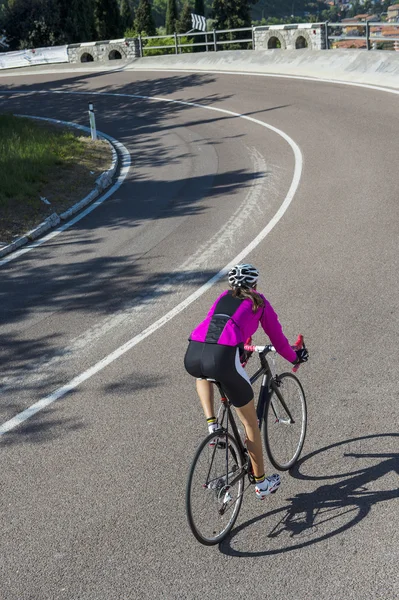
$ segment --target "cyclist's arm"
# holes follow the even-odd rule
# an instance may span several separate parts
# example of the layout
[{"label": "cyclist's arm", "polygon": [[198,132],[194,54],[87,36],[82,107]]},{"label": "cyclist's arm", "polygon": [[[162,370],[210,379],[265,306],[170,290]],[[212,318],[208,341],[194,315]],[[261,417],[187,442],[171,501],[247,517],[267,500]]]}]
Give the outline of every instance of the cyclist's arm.
[{"label": "cyclist's arm", "polygon": [[263,329],[270,339],[271,342],[279,354],[289,362],[294,363],[297,359],[297,354],[292,348],[284,334],[276,313],[268,301],[264,297],[265,304],[260,322]]}]

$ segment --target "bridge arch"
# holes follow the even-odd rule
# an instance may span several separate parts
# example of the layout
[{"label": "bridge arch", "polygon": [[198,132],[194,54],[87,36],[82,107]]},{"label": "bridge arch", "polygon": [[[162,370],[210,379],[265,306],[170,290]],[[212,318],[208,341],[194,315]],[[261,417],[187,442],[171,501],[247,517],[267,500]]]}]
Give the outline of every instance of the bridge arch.
[{"label": "bridge arch", "polygon": [[269,30],[264,33],[264,44],[267,49],[275,49],[277,48],[286,49],[286,42],[284,37],[280,31],[274,30]]},{"label": "bridge arch", "polygon": [[313,44],[308,32],[304,29],[300,29],[295,32],[292,39],[293,47],[296,49],[312,48]]}]

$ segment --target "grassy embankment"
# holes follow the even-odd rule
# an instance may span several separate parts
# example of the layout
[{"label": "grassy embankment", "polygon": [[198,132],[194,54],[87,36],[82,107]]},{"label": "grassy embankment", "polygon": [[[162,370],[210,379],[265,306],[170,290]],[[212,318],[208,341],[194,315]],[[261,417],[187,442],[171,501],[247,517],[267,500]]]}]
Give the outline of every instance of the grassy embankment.
[{"label": "grassy embankment", "polygon": [[[84,137],[76,130],[63,128],[43,122],[20,118],[10,115],[0,115],[0,243],[9,243],[14,238],[38,224],[54,212],[61,213],[82,198],[93,189],[95,179],[111,165],[112,155],[109,146],[104,141],[92,142],[89,137]],[[40,197],[47,199],[51,204],[45,203]]]}]

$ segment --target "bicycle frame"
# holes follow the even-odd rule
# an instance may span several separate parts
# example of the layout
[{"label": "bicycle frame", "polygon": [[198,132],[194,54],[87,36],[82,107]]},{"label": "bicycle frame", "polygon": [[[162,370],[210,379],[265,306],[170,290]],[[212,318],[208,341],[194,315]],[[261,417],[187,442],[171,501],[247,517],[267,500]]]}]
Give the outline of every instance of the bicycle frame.
[{"label": "bicycle frame", "polygon": [[[272,370],[266,358],[266,352],[261,352],[259,355],[261,365],[257,371],[250,377],[251,386],[261,377],[263,377],[259,393],[256,411],[260,430],[261,429],[267,402],[274,392],[282,405],[290,422],[295,424],[295,422],[279,390],[279,380],[277,375],[273,375]],[[242,440],[237,427],[231,408],[230,404],[223,391],[221,384],[215,380],[214,382],[219,391],[223,408],[222,417],[219,422],[221,427],[228,433],[230,423],[234,439],[247,462],[242,472],[235,477],[229,483],[228,462],[228,447],[226,443],[226,486],[233,485],[247,474],[249,475],[251,483],[253,483],[250,473],[250,458],[247,449]],[[272,408],[275,418],[279,420],[278,414],[272,398],[271,402]],[[226,427],[223,427],[224,419],[227,414]]]},{"label": "bicycle frame", "polygon": [[[260,429],[262,428],[263,417],[264,417],[266,405],[273,392],[275,393],[284,409],[291,423],[295,423],[295,421],[284,400],[284,399],[279,390],[279,380],[278,375],[274,375],[264,353],[260,353],[259,355],[261,366],[250,379],[251,385],[252,385],[262,376],[263,376],[256,409],[258,421]],[[277,411],[273,399],[271,402],[273,412],[276,418],[279,419]]]},{"label": "bicycle frame", "polygon": [[[223,407],[223,411],[220,426],[223,428],[224,419],[227,413],[227,420],[225,430],[228,434],[230,424],[233,434],[234,439],[239,447],[241,453],[247,461],[247,463],[241,473],[237,475],[234,479],[229,482],[228,461],[228,446],[226,443],[226,486],[233,485],[247,474],[249,470],[249,457],[248,452],[242,440],[237,427],[228,399],[227,399],[219,382],[215,382],[220,394]],[[216,445],[214,451],[216,451]]]}]

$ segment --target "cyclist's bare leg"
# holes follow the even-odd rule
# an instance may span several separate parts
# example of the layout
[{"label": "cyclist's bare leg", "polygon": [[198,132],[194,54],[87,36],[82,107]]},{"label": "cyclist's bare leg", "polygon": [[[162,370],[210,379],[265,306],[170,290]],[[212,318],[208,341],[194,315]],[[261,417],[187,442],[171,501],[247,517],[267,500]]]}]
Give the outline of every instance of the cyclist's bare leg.
[{"label": "cyclist's bare leg", "polygon": [[236,409],[238,415],[245,428],[247,439],[247,446],[251,459],[255,477],[261,477],[265,472],[264,467],[262,446],[260,432],[253,398],[249,403],[242,407]]},{"label": "cyclist's bare leg", "polygon": [[196,379],[196,387],[199,398],[206,417],[208,419],[214,416],[214,391],[212,383],[204,379]]}]

